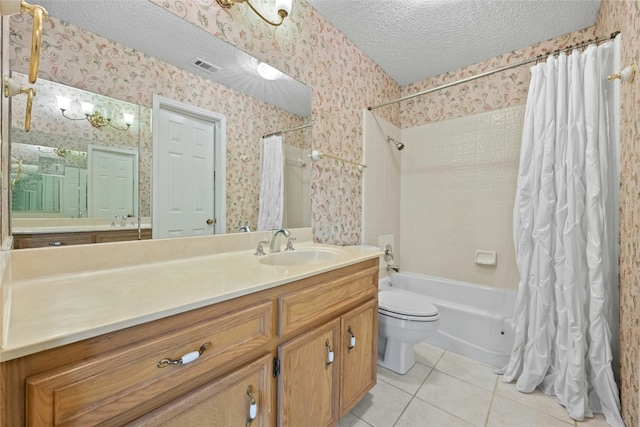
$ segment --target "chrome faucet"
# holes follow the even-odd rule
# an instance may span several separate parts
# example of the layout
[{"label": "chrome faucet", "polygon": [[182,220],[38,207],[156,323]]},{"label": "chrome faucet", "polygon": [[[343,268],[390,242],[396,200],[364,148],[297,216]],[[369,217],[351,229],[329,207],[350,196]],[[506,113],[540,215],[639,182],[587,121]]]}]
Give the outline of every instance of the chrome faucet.
[{"label": "chrome faucet", "polygon": [[239,232],[251,232],[251,230],[249,226],[247,225],[242,225],[244,226],[240,226],[237,230]]},{"label": "chrome faucet", "polygon": [[279,238],[280,234],[281,234],[288,238],[291,235],[289,231],[285,228],[280,228],[282,229],[275,230],[274,234],[271,240],[270,247],[270,252],[280,252],[281,248],[280,247],[280,243]]}]

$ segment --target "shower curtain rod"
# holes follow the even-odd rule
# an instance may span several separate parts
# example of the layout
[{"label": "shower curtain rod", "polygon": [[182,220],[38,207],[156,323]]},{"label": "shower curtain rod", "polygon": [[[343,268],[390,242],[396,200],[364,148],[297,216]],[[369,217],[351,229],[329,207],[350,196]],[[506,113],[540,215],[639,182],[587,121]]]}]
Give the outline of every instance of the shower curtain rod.
[{"label": "shower curtain rod", "polygon": [[279,131],[265,135],[262,137],[264,138],[271,137],[269,136],[279,135],[283,133],[286,133],[306,128],[312,126],[312,122],[307,124],[303,125],[285,130]]},{"label": "shower curtain rod", "polygon": [[613,39],[621,32],[617,31],[606,37],[592,39],[573,45],[544,54],[538,55],[537,57],[518,63],[509,65],[496,69],[472,76],[453,82],[410,95],[391,101],[373,106],[367,107],[369,111],[386,106],[407,100],[457,85],[478,79],[487,76],[534,62],[541,61],[550,56],[574,49],[578,49],[592,44],[596,44]]}]

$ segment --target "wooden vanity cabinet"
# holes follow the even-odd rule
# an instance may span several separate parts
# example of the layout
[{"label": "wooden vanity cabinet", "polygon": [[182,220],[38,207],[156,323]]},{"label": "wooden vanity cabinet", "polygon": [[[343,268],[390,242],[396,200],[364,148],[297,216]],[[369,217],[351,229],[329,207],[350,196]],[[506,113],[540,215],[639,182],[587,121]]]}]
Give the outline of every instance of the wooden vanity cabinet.
[{"label": "wooden vanity cabinet", "polygon": [[303,425],[309,427],[332,426],[354,407],[358,402],[376,383],[377,361],[377,262],[374,269],[364,269],[317,286],[286,294],[280,297],[280,334],[298,330],[323,318],[332,319],[317,327],[301,334],[279,346],[278,355],[280,373],[278,377],[278,426],[295,427]]},{"label": "wooden vanity cabinet", "polygon": [[[373,259],[252,294],[8,361],[0,364],[0,426],[181,426],[185,425],[271,427],[278,425],[295,427],[332,426],[361,399],[376,382],[377,284],[378,260]],[[206,347],[194,362],[157,367],[164,358],[175,359],[199,349]],[[251,398],[256,402],[256,417],[250,424]],[[355,347],[351,348],[351,332],[355,334]]]}]

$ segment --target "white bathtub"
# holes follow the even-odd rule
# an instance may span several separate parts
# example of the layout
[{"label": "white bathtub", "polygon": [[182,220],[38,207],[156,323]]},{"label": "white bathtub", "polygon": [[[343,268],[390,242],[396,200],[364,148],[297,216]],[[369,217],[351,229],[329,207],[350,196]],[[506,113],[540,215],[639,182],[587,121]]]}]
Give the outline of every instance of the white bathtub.
[{"label": "white bathtub", "polygon": [[440,323],[438,333],[426,341],[431,344],[497,367],[502,367],[508,362],[514,339],[511,323],[516,296],[516,292],[442,278],[411,273],[399,272],[380,280],[380,289],[390,286],[422,294],[426,296],[440,311]]}]

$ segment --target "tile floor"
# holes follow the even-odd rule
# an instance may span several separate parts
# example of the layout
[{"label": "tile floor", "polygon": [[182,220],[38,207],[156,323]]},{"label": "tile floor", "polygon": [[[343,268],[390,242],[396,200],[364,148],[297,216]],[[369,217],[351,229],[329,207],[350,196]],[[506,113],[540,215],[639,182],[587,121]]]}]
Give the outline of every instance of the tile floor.
[{"label": "tile floor", "polygon": [[500,380],[500,376],[493,373],[494,368],[463,356],[421,342],[416,347],[416,365],[404,376],[378,366],[378,383],[349,414],[339,422],[338,427],[508,427],[608,427],[602,415],[582,422],[577,422],[568,417],[566,410],[552,398],[545,396],[540,390],[527,394],[516,392],[514,384],[505,384]]}]

